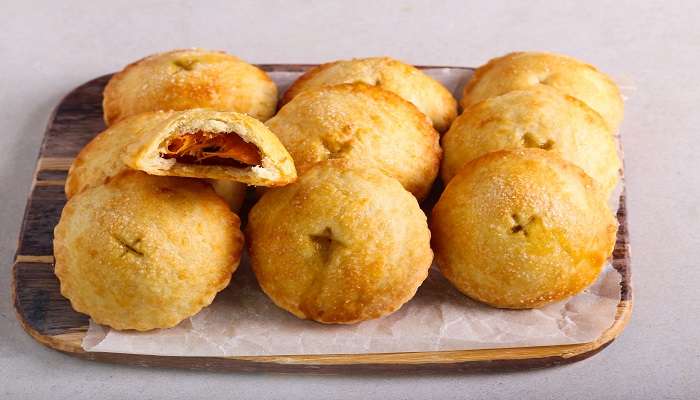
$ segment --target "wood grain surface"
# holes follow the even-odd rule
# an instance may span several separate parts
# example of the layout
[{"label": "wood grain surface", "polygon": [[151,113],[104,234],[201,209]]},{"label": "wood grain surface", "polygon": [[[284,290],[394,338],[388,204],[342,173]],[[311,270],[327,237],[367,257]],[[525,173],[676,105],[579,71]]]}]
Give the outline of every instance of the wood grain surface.
[{"label": "wood grain surface", "polygon": [[[85,83],[68,94],[56,108],[50,119],[40,151],[31,191],[26,207],[13,268],[13,300],[18,319],[25,330],[39,342],[54,349],[87,359],[146,366],[177,367],[213,370],[256,371],[308,371],[320,373],[334,373],[350,371],[401,371],[408,370],[430,372],[493,370],[504,370],[545,367],[584,359],[600,351],[622,332],[630,317],[632,308],[632,294],[625,193],[621,195],[617,217],[620,224],[612,263],[621,276],[621,297],[614,324],[596,340],[583,344],[518,348],[432,352],[341,355],[224,357],[172,357],[90,352],[85,352],[80,345],[88,327],[88,316],[73,311],[68,300],[61,296],[58,281],[53,272],[52,242],[54,229],[66,200],[63,188],[70,163],[84,145],[104,128],[101,109],[102,91],[111,75],[107,75]],[[311,65],[262,65],[266,71],[304,71]]]}]

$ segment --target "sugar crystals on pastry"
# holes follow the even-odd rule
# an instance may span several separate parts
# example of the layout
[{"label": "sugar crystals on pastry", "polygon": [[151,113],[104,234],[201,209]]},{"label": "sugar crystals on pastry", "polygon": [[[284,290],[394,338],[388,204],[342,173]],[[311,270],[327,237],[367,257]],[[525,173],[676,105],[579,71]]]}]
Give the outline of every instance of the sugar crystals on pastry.
[{"label": "sugar crystals on pastry", "polygon": [[119,120],[129,116],[148,111],[165,110],[184,110],[194,108],[209,108],[222,111],[234,111],[248,114],[263,121],[269,118],[275,113],[277,101],[277,87],[264,71],[235,57],[226,53],[199,49],[185,49],[156,54],[147,57],[129,65],[111,78],[104,91],[103,109],[105,122],[110,125]]},{"label": "sugar crystals on pastry", "polygon": [[[110,178],[129,168],[122,160],[128,145],[136,143],[143,137],[158,129],[167,121],[181,113],[179,112],[160,112],[148,112],[126,118],[111,126],[91,140],[80,152],[69,169],[65,187],[65,194],[68,199],[86,189],[104,184]],[[225,180],[209,179],[216,192],[230,204],[232,210],[237,211],[242,203],[245,196],[246,184],[240,182]]]},{"label": "sugar crystals on pastry", "polygon": [[131,144],[146,132],[150,131],[173,115],[174,112],[148,112],[126,118],[111,126],[96,136],[82,149],[74,160],[69,170],[65,186],[66,197],[70,198],[76,194],[88,188],[104,184],[108,178],[114,176],[128,168],[121,159],[127,145]]},{"label": "sugar crystals on pastry", "polygon": [[263,290],[275,304],[300,318],[322,322],[348,324],[379,317],[393,312],[410,299],[427,276],[432,260],[429,232],[425,217],[416,200],[395,180],[374,169],[354,166],[346,160],[328,160],[314,166],[295,182],[287,186],[267,190],[249,214],[247,230],[248,247],[254,272]]},{"label": "sugar crystals on pastry", "polygon": [[89,315],[95,322],[119,329],[147,330],[172,327],[210,304],[217,293],[226,287],[240,260],[244,238],[239,228],[239,219],[205,182],[194,179],[150,176],[142,172],[127,170],[110,179],[106,184],[85,190],[71,198],[66,205],[54,233],[55,272],[60,281],[62,294],[70,300],[74,309]]},{"label": "sugar crystals on pastry", "polygon": [[290,153],[300,174],[307,170],[316,163],[327,159],[340,158],[352,161],[365,168],[376,168],[398,180],[419,199],[424,198],[429,191],[438,171],[441,154],[439,135],[433,128],[426,116],[412,104],[393,93],[374,86],[357,83],[322,87],[303,91],[296,96],[280,110],[276,116],[267,121],[266,125],[274,132]]},{"label": "sugar crystals on pastry", "polygon": [[467,164],[449,183],[432,212],[431,228],[436,259],[441,271],[456,288],[473,299],[501,308],[533,308],[577,294],[595,281],[614,247],[617,223],[598,187],[581,169],[542,149],[491,152]]},{"label": "sugar crystals on pastry", "polygon": [[456,101],[452,95],[443,85],[420,70],[412,66],[388,57],[374,57],[348,60],[341,60],[324,64],[311,69],[305,73],[287,90],[282,99],[284,105],[304,90],[346,83],[363,83],[376,86],[394,93],[414,104],[418,109],[430,118],[436,130],[443,132],[449,127],[457,112]]},{"label": "sugar crystals on pastry", "polygon": [[174,113],[171,117],[139,137],[136,141],[127,146],[123,160],[129,167],[155,175],[231,180],[252,185],[267,186],[283,185],[296,180],[296,171],[292,158],[280,141],[263,123],[246,115],[233,112],[222,112],[204,109],[193,109]]},{"label": "sugar crystals on pastry", "polygon": [[230,209],[235,212],[239,212],[245,202],[248,185],[235,181],[211,179],[209,182],[216,193],[229,204]]},{"label": "sugar crystals on pastry", "polygon": [[592,66],[568,56],[541,52],[515,52],[491,60],[486,64],[478,68],[464,89],[460,103],[463,109],[483,100],[512,91],[540,85],[550,86],[582,101],[602,116],[612,130],[616,131],[623,118],[623,102],[618,88],[612,79]]},{"label": "sugar crystals on pastry", "polygon": [[618,181],[621,166],[614,137],[602,117],[580,101],[548,86],[541,85],[523,90],[512,91],[502,95],[486,99],[467,108],[455,121],[448,132],[442,138],[444,156],[441,173],[444,182],[448,182],[464,164],[492,151],[525,148],[540,148],[550,151],[580,167],[600,184],[606,194],[610,193]]}]

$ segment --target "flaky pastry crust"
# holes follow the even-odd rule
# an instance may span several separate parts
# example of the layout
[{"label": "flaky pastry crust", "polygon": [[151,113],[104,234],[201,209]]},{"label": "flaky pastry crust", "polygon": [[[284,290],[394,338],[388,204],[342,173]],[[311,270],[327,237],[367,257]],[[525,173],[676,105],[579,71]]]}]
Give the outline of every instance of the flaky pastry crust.
[{"label": "flaky pastry crust", "polygon": [[433,257],[426,219],[414,197],[402,188],[398,181],[370,168],[357,168],[344,160],[329,160],[314,166],[296,182],[285,187],[268,190],[250,212],[247,229],[248,247],[254,272],[264,292],[280,307],[300,318],[326,323],[348,324],[379,317],[393,312],[410,299],[427,276]]},{"label": "flaky pastry crust", "polygon": [[413,66],[388,57],[374,57],[348,60],[341,60],[323,64],[309,70],[296,80],[285,93],[282,99],[283,106],[302,91],[321,87],[347,83],[363,83],[376,86],[394,93],[413,104],[422,112],[430,118],[436,130],[443,132],[447,130],[457,114],[457,103],[451,93],[440,83]]},{"label": "flaky pastry crust", "polygon": [[595,281],[607,259],[611,254],[615,243],[617,223],[598,187],[581,169],[540,148],[490,153],[467,164],[449,183],[432,212],[431,227],[437,262],[443,274],[464,294],[476,300],[501,308],[533,308],[577,294]]},{"label": "flaky pastry crust", "polygon": [[491,60],[486,64],[478,68],[464,89],[460,103],[463,109],[488,98],[500,95],[514,90],[518,90],[540,85],[550,86],[582,101],[602,116],[612,131],[616,131],[623,118],[623,102],[618,88],[612,79],[592,66],[568,56],[542,52],[515,52]]},{"label": "flaky pastry crust", "polygon": [[615,140],[605,122],[597,113],[578,100],[547,86],[538,86],[524,90],[514,91],[476,103],[465,110],[455,121],[448,132],[441,138],[444,155],[441,171],[443,181],[448,182],[464,164],[492,151],[525,148],[541,148],[552,152],[580,167],[600,184],[605,193],[609,194],[617,184],[621,165]]},{"label": "flaky pastry crust", "polygon": [[69,170],[65,186],[65,194],[69,199],[76,194],[86,189],[104,184],[108,178],[114,176],[128,168],[121,159],[122,154],[127,146],[137,140],[143,134],[153,129],[164,121],[171,117],[174,112],[148,112],[127,118],[111,126],[91,140],[79,153],[73,162]]},{"label": "flaky pastry crust", "polygon": [[148,111],[165,110],[184,110],[194,108],[209,108],[222,111],[232,111],[244,113],[263,121],[274,115],[277,104],[277,87],[264,71],[229,54],[201,49],[184,49],[155,54],[142,59],[131,64],[111,78],[104,91],[103,108],[105,122],[110,125],[126,117]]},{"label": "flaky pastry crust", "polygon": [[267,121],[266,125],[276,134],[292,156],[300,175],[316,163],[328,159],[340,158],[350,160],[365,168],[376,168],[397,179],[420,200],[427,195],[438,172],[441,155],[439,136],[425,116],[413,105],[395,94],[377,87],[364,84],[342,84],[303,91],[281,109],[276,116]]},{"label": "flaky pastry crust", "polygon": [[171,327],[210,304],[218,292],[225,288],[239,263],[243,244],[243,236],[239,228],[239,219],[206,183],[192,179],[150,176],[139,171],[125,171],[109,180],[106,184],[83,191],[69,200],[54,231],[55,272],[60,281],[62,295],[69,299],[74,309],[88,315],[96,322],[117,329],[146,330]]}]

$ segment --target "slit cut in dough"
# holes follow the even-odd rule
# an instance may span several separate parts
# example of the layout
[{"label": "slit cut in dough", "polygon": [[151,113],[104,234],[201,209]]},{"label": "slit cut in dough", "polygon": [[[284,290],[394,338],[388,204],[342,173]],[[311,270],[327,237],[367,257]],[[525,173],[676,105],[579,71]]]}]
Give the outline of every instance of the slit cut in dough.
[{"label": "slit cut in dough", "polygon": [[195,109],[177,113],[159,127],[142,136],[139,140],[127,147],[123,160],[129,167],[155,175],[176,176],[237,181],[252,185],[267,186],[279,186],[287,184],[295,180],[297,176],[292,158],[279,140],[265,125],[251,117],[233,112],[223,112],[201,109]]},{"label": "slit cut in dough", "polygon": [[105,88],[103,95],[103,108],[104,120],[108,126],[128,117],[144,112],[160,110],[172,110],[176,111],[200,108],[244,113],[262,121],[267,120],[276,113],[278,93],[276,85],[263,70],[232,55],[223,52],[200,49],[180,49],[152,55],[130,64],[111,78]]}]

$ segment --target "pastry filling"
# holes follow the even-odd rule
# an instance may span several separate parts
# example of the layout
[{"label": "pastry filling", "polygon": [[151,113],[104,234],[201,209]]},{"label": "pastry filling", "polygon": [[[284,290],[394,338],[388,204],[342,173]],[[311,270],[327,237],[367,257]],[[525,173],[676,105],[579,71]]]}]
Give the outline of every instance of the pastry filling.
[{"label": "pastry filling", "polygon": [[175,159],[177,163],[208,165],[223,165],[241,168],[260,165],[261,157],[259,149],[252,144],[246,142],[236,134],[215,134],[203,131],[189,132],[170,139],[165,144],[166,151],[161,153],[161,157],[168,159]]}]

